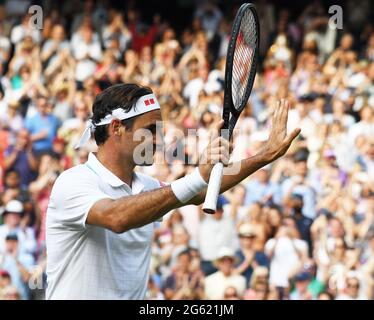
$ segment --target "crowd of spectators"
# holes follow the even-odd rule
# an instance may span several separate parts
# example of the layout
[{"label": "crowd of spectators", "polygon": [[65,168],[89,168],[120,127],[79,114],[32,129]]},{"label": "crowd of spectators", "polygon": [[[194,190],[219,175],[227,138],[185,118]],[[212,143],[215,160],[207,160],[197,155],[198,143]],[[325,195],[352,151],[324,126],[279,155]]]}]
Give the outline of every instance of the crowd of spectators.
[{"label": "crowd of spectators", "polygon": [[[351,13],[344,17],[343,31],[330,26],[328,8],[320,1],[309,1],[298,15],[285,8],[276,7],[272,1],[256,1],[261,30],[260,64],[249,103],[238,123],[233,139],[235,147],[231,159],[237,160],[256,154],[267,138],[271,114],[278,98],[287,98],[291,105],[288,128],[301,127],[302,133],[284,157],[258,171],[233,189],[220,196],[216,215],[207,215],[197,206],[187,206],[168,213],[155,231],[147,299],[186,299],[307,300],[374,299],[374,29],[373,4],[370,0],[354,1],[346,0],[344,9]],[[62,171],[86,161],[89,153],[96,149],[93,139],[85,148],[74,149],[90,115],[94,98],[103,89],[115,83],[132,82],[152,87],[162,107],[168,161],[157,161],[153,166],[137,168],[167,183],[189,172],[194,166],[200,150],[205,146],[208,131],[221,118],[225,59],[231,24],[238,5],[234,3],[231,10],[223,10],[222,1],[197,1],[190,24],[178,31],[158,12],[149,20],[143,19],[141,8],[130,5],[124,10],[111,7],[109,1],[62,1],[57,7],[45,5],[43,29],[32,28],[27,10],[30,0],[5,0],[0,9],[0,299],[43,299],[45,287],[45,218],[50,192],[55,180]],[[178,130],[198,129],[197,139],[174,138]],[[184,157],[173,157],[173,149],[182,148]],[[161,159],[163,155],[156,153],[155,159]]]}]

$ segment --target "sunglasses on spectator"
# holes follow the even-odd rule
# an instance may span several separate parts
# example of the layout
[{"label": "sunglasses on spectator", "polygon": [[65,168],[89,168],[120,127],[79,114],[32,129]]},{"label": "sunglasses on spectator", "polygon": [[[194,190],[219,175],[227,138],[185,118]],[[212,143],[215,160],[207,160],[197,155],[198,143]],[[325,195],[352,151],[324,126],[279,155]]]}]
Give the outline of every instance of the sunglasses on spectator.
[{"label": "sunglasses on spectator", "polygon": [[347,288],[353,288],[358,289],[359,288],[359,284],[355,282],[356,283],[349,283],[348,281],[347,286]]}]

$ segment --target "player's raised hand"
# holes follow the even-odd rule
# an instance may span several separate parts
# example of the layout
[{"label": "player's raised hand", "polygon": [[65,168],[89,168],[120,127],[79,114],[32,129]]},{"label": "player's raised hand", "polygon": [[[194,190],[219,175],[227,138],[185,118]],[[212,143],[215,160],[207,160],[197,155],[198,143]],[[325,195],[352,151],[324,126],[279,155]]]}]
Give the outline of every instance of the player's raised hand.
[{"label": "player's raised hand", "polygon": [[264,146],[261,151],[265,157],[265,159],[269,161],[273,161],[277,159],[285,154],[289,148],[293,140],[297,137],[301,130],[300,128],[294,129],[291,133],[287,134],[287,122],[288,118],[289,104],[286,99],[282,99],[278,101],[276,107],[272,116],[272,125],[268,140]]}]

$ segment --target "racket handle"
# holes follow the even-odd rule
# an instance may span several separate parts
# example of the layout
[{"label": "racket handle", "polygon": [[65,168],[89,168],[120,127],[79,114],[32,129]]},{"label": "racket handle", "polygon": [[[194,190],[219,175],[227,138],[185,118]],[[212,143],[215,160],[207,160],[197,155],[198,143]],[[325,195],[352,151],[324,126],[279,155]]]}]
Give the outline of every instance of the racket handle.
[{"label": "racket handle", "polygon": [[213,214],[216,212],[217,202],[218,197],[220,192],[221,183],[223,174],[223,168],[224,168],[222,163],[218,163],[216,164],[215,164],[211,172],[208,186],[204,204],[203,206],[203,210],[204,212],[209,214]]}]

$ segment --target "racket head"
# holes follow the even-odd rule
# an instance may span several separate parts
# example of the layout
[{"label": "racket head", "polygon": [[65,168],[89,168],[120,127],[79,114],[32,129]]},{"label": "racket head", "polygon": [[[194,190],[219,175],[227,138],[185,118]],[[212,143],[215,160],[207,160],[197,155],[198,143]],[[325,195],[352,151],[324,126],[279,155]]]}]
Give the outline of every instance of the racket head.
[{"label": "racket head", "polygon": [[245,3],[239,9],[234,20],[227,52],[225,75],[224,102],[223,110],[224,128],[228,130],[230,139],[236,123],[242,111],[247,104],[252,89],[256,74],[259,49],[259,25],[258,16],[255,7],[252,3]]}]

